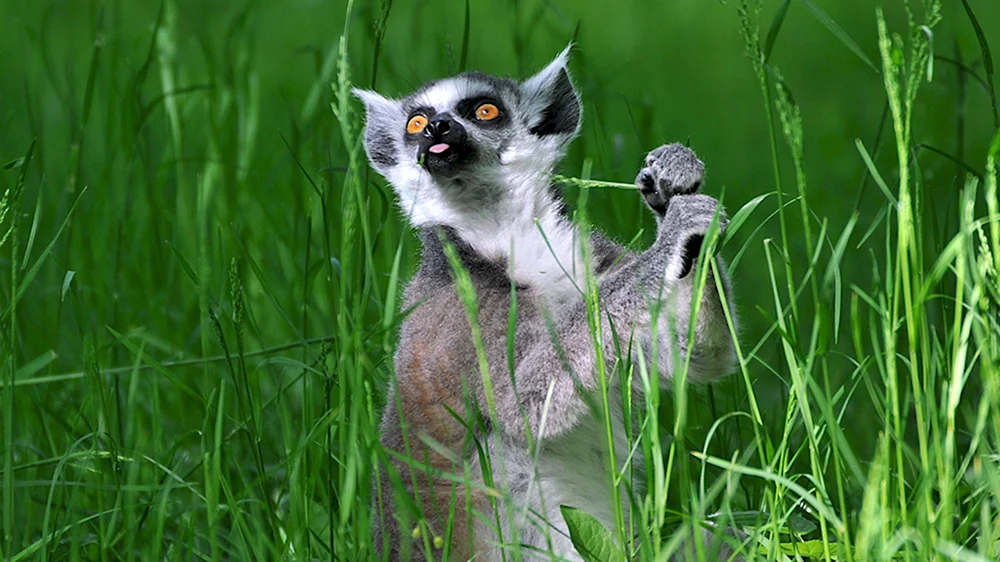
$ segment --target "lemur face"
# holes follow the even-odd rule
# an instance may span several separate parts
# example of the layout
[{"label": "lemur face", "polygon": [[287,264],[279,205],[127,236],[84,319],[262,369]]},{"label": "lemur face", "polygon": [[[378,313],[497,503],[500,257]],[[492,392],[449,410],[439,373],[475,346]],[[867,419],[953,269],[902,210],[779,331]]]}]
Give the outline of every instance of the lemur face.
[{"label": "lemur face", "polygon": [[522,131],[512,113],[519,101],[517,85],[513,81],[491,77],[481,73],[465,73],[455,77],[430,83],[399,102],[407,116],[401,157],[413,159],[433,177],[448,180],[475,172],[478,165],[495,163],[513,136]]},{"label": "lemur face", "polygon": [[484,206],[514,197],[526,196],[526,171],[549,173],[580,128],[581,106],[566,69],[568,48],[540,72],[524,82],[472,72],[427,83],[411,95],[398,100],[387,98],[371,91],[354,90],[365,104],[367,112],[365,146],[372,166],[390,181],[400,198],[400,204],[415,225],[431,223],[446,224],[473,204]]}]

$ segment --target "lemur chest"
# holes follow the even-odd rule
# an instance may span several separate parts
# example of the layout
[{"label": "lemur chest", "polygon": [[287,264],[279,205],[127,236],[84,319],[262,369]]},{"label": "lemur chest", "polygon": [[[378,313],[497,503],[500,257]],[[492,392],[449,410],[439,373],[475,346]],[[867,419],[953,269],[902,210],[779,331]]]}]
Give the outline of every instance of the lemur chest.
[{"label": "lemur chest", "polygon": [[504,263],[508,277],[518,286],[529,289],[542,305],[558,313],[581,297],[589,267],[581,238],[575,225],[559,216],[548,213],[539,218],[526,217],[516,220],[488,225],[481,224],[460,233],[481,256]]}]

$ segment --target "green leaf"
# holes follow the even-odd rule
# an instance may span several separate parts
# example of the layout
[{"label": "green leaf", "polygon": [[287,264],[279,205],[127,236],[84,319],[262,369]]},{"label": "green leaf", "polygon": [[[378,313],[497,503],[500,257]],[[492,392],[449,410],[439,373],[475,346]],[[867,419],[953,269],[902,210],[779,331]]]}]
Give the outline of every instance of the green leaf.
[{"label": "green leaf", "polygon": [[53,252],[54,246],[69,223],[79,203],[87,191],[86,185],[81,191],[70,208],[66,216],[50,242],[32,266],[21,280],[13,297],[0,316],[0,323],[6,322],[13,307],[14,303],[20,300],[28,287],[38,274],[42,266]]},{"label": "green leaf", "polygon": [[[754,527],[759,526],[762,522],[771,521],[771,517],[765,513],[755,510],[748,510],[721,514],[708,518],[717,524],[729,523],[739,527]],[[790,532],[800,534],[807,534],[816,530],[817,526],[815,523],[797,514],[794,513],[789,515],[780,528],[783,532]]]},{"label": "green leaf", "polygon": [[792,513],[788,518],[786,522],[786,528],[795,533],[800,534],[807,534],[817,530],[817,525],[813,522],[800,515]]},{"label": "green leaf", "polygon": [[585,562],[625,562],[626,558],[623,551],[614,541],[610,532],[598,521],[594,517],[583,511],[566,505],[561,505],[560,510],[566,522],[573,545]]},{"label": "green leaf", "polygon": [[400,284],[400,268],[403,246],[402,240],[397,245],[389,278],[389,284],[386,295],[383,319],[382,324],[384,330],[389,330],[394,323],[397,310],[396,300],[398,288]]},{"label": "green leaf", "polygon": [[26,160],[25,156],[6,163],[0,166],[0,170],[7,170],[15,168],[20,167],[25,164]]},{"label": "green leaf", "polygon": [[878,72],[877,68],[860,47],[833,19],[811,0],[802,0],[802,2],[825,27],[853,53],[863,62],[874,71]]},{"label": "green leaf", "polygon": [[17,369],[14,376],[15,380],[19,381],[33,376],[42,370],[54,361],[58,356],[54,350],[49,350]]},{"label": "green leaf", "polygon": [[763,200],[775,192],[770,192],[758,196],[750,200],[737,211],[732,217],[729,222],[726,230],[726,234],[724,242],[732,238],[753,212],[760,205]]},{"label": "green leaf", "polygon": [[470,34],[470,4],[469,0],[466,0],[465,5],[465,9],[463,33],[459,69],[459,72],[465,72],[467,68],[467,59]]},{"label": "green leaf", "polygon": [[982,28],[972,9],[967,0],[962,0],[963,6],[972,25],[981,49],[984,68],[987,80],[989,84],[989,91],[992,103],[991,108],[993,116],[994,127],[1000,127],[1000,115],[997,108],[997,97],[993,79],[993,61],[991,51]]},{"label": "green leaf", "polygon": [[841,235],[832,252],[823,279],[823,284],[828,287],[834,279],[839,275],[839,268],[846,250],[851,235],[856,225],[860,215],[855,211],[852,215],[845,226],[843,227]]},{"label": "green leaf", "polygon": [[[839,551],[835,543],[826,544],[820,540],[807,541],[794,543],[781,543],[779,546],[783,553],[790,556],[798,556],[807,558],[826,559],[825,549],[828,548],[831,555],[830,560],[842,560],[839,556]],[[766,554],[766,546],[761,546],[761,552]]]},{"label": "green leaf", "polygon": [[816,517],[822,517],[832,524],[837,532],[843,532],[845,526],[833,510],[815,495],[799,484],[782,475],[773,472],[769,469],[758,469],[753,467],[740,465],[730,461],[691,450],[690,455],[711,465],[740,474],[759,478],[782,485],[795,494],[811,507]]},{"label": "green leaf", "polygon": [[638,188],[635,184],[631,184],[619,182],[613,182],[580,178],[570,177],[559,175],[552,175],[551,178],[555,183],[567,186],[577,187],[582,189],[595,188],[605,188],[631,190],[637,190]]},{"label": "green leaf", "polygon": [[893,206],[898,206],[898,201],[891,191],[882,177],[872,159],[861,140],[856,138],[855,142],[857,149],[868,169],[870,174],[880,189]]},{"label": "green leaf", "polygon": [[199,285],[199,280],[197,275],[191,266],[177,247],[168,241],[167,244],[169,248],[188,277],[196,286]]},{"label": "green leaf", "polygon": [[75,270],[69,270],[65,273],[61,291],[61,302],[64,302],[72,282],[75,276]]},{"label": "green leaf", "polygon": [[763,51],[764,60],[765,64],[769,59],[775,42],[788,10],[791,0],[784,0],[773,20],[767,34]]},{"label": "green leaf", "polygon": [[996,157],[1000,152],[1000,130],[998,130],[992,141],[988,150],[988,154],[992,157]]}]

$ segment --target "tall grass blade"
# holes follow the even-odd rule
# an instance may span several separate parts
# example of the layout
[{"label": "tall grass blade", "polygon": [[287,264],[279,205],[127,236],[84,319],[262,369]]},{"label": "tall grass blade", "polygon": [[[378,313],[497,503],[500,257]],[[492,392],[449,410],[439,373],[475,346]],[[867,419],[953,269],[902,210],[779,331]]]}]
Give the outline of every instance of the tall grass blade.
[{"label": "tall grass blade", "polygon": [[844,31],[842,27],[838,24],[812,0],[800,0],[813,14],[816,19],[822,24],[842,43],[864,63],[864,64],[877,73],[879,70],[868,56],[864,52],[858,44]]},{"label": "tall grass blade", "polygon": [[778,9],[772,21],[765,39],[763,50],[763,60],[766,64],[769,60],[776,40],[786,16],[791,0],[784,0]]},{"label": "tall grass blade", "polygon": [[963,7],[972,25],[980,47],[982,55],[985,74],[991,101],[991,109],[994,128],[1000,129],[1000,113],[994,80],[994,69],[992,56],[990,48],[984,32],[968,1],[969,0],[962,0]]}]

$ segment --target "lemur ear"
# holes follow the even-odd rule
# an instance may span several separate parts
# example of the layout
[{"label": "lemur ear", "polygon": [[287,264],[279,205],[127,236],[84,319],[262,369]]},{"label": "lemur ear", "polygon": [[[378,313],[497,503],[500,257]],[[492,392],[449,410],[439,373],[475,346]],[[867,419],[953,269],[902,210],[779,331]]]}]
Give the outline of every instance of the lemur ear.
[{"label": "lemur ear", "polygon": [[365,149],[373,168],[384,175],[387,170],[398,164],[397,156],[398,148],[396,140],[405,125],[405,119],[399,102],[369,90],[353,89],[352,93],[364,103],[366,108]]},{"label": "lemur ear", "polygon": [[567,66],[571,44],[564,49],[558,56],[536,75],[523,82],[520,88],[528,125],[532,133],[539,136],[556,135],[565,135],[570,140],[580,129],[582,108],[579,97],[568,74]]}]

